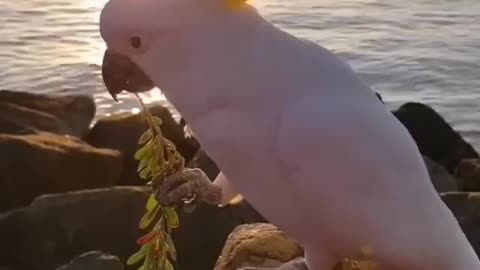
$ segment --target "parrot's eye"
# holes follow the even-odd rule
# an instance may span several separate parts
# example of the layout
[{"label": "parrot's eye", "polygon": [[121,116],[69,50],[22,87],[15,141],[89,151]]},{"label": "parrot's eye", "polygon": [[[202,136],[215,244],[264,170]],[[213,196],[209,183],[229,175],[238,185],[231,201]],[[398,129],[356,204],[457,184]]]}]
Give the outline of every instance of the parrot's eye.
[{"label": "parrot's eye", "polygon": [[138,49],[142,46],[142,42],[140,37],[136,36],[134,36],[130,38],[130,43],[133,48]]}]

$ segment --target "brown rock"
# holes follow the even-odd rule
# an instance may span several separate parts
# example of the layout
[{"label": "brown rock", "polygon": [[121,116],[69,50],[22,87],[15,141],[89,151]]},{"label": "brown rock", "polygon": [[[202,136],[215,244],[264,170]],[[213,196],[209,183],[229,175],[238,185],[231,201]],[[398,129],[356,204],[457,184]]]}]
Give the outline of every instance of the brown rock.
[{"label": "brown rock", "polygon": [[454,191],[459,191],[458,185],[455,178],[442,166],[437,163],[426,156],[423,156],[425,163],[429,173],[430,178],[436,190],[440,193]]},{"label": "brown rock", "polygon": [[[139,149],[138,141],[141,135],[147,128],[142,115],[138,114],[121,113],[113,116],[101,119],[97,122],[85,139],[90,144],[96,147],[109,148],[121,151],[123,155],[124,171],[119,184],[124,185],[138,185],[145,182],[139,178],[137,173],[138,163],[134,158],[134,153]],[[167,108],[158,105],[149,108],[150,112],[164,121],[161,127],[164,136],[173,142],[180,154],[184,157],[187,162],[194,156],[198,149],[199,145],[194,139],[186,138],[182,126],[176,123]]]},{"label": "brown rock", "polygon": [[[93,250],[97,250],[116,256],[125,264],[128,257],[138,250],[137,239],[146,232],[138,229],[138,223],[145,210],[145,205],[149,192],[148,187],[130,187],[125,186],[47,195],[38,198],[28,207],[14,210],[0,218],[0,265],[7,265],[19,270],[37,270],[52,269],[64,264],[76,256]],[[208,270],[212,269],[230,232],[240,224],[256,222],[255,215],[249,207],[241,204],[237,206],[220,208],[212,205],[200,204],[193,213],[185,213],[179,210],[180,227],[173,232],[173,238],[177,251],[177,259],[175,270]],[[136,270],[140,265],[135,265],[127,268]]]},{"label": "brown rock", "polygon": [[68,262],[73,258],[79,255],[92,250],[98,250],[125,259],[137,250],[136,240],[140,237],[142,232],[138,228],[138,222],[143,214],[148,193],[146,188],[134,187],[114,187],[103,189],[78,191],[69,193],[45,195],[38,198],[28,207],[14,210],[0,217],[0,265],[8,265],[20,270],[37,270],[54,269]]},{"label": "brown rock", "polygon": [[450,192],[441,194],[442,199],[449,208],[453,213],[457,219],[462,229],[473,248],[478,256],[480,256],[480,192]]},{"label": "brown rock", "polygon": [[480,191],[480,159],[463,159],[457,167],[455,171],[455,175],[458,181],[461,191],[475,192]]},{"label": "brown rock", "polygon": [[303,248],[297,243],[291,239],[284,233],[271,224],[265,223],[255,223],[257,224],[242,225],[237,227],[229,236],[216,265],[214,270],[234,270],[246,267],[254,267],[267,268],[278,267],[285,263],[303,255]]},{"label": "brown rock", "polygon": [[112,186],[117,182],[121,172],[121,155],[118,151],[103,149],[96,149],[73,137],[63,136],[43,132],[38,134],[24,135],[0,135],[0,211],[28,205],[34,198],[40,195],[50,193],[57,193],[75,190]]},{"label": "brown rock", "polygon": [[94,101],[92,97],[83,95],[62,95],[57,96],[2,90],[0,92],[0,133],[18,134],[22,134],[27,132],[31,133],[36,130],[45,131],[82,137],[89,129],[92,120],[95,115],[96,109]]}]

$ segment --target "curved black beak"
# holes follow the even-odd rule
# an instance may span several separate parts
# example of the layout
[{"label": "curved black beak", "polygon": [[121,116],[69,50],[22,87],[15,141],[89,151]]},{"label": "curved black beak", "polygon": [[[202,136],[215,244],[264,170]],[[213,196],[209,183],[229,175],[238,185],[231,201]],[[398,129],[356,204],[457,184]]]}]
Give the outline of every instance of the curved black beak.
[{"label": "curved black beak", "polygon": [[129,58],[112,50],[107,48],[104,54],[102,69],[102,77],[105,85],[108,91],[114,100],[118,103],[117,95],[123,91],[134,93],[146,92],[155,87],[153,81]]}]

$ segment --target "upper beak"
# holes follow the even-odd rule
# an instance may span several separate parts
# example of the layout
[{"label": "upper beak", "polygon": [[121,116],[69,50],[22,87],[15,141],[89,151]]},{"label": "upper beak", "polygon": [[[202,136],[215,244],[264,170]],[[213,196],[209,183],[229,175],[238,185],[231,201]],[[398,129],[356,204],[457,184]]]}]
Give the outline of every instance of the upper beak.
[{"label": "upper beak", "polygon": [[105,85],[108,91],[114,100],[118,103],[117,95],[123,91],[134,93],[145,92],[150,90],[155,87],[153,81],[129,58],[108,48],[107,48],[104,55],[102,67],[102,77]]}]

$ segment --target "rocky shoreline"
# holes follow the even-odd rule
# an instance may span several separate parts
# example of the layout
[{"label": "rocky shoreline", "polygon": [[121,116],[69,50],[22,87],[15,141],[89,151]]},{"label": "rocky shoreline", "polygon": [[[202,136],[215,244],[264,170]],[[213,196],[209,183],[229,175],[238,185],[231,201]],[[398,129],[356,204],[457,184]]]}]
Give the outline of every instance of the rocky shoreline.
[{"label": "rocky shoreline", "polygon": [[[22,270],[85,269],[94,270],[137,269],[139,265],[125,266],[126,259],[139,248],[135,241],[144,233],[138,229],[138,221],[143,214],[149,190],[136,174],[137,163],[133,158],[139,136],[146,128],[139,115],[124,113],[100,119],[91,127],[96,111],[94,100],[91,96],[75,95],[52,96],[1,90],[0,98],[0,269]],[[246,201],[238,205],[221,208],[202,204],[192,213],[179,212],[181,226],[173,235],[178,255],[175,270],[227,270],[272,268],[305,270],[302,248],[273,226],[253,209]],[[410,102],[392,112],[410,131],[424,157],[433,183],[443,200],[454,213],[477,253],[480,252],[480,187],[480,158],[476,150],[432,108],[424,104]],[[149,108],[153,115],[163,118],[163,134],[175,144],[189,166],[202,168],[213,180],[219,170],[203,151],[195,139],[185,136],[183,125],[176,122],[166,108],[157,105]],[[375,269],[370,262],[360,262],[361,266],[343,261],[335,269]]]}]

